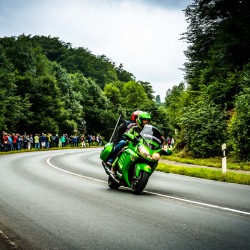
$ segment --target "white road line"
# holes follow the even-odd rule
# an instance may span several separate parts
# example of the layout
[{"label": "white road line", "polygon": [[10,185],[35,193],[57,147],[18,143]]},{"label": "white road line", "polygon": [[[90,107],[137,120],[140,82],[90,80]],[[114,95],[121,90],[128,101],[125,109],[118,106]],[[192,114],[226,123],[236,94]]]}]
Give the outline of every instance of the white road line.
[{"label": "white road line", "polygon": [[155,195],[162,197],[171,199],[176,200],[193,204],[204,206],[208,207],[213,208],[219,209],[232,212],[238,213],[246,215],[250,215],[250,213],[248,212],[243,211],[219,206],[206,203],[193,201],[191,200],[180,198],[172,196],[165,195],[148,191],[145,191],[143,192]]},{"label": "white road line", "polygon": [[[210,204],[201,202],[198,202],[186,199],[176,197],[172,196],[165,195],[153,192],[147,191],[143,191],[143,192],[161,197],[167,198],[169,199],[176,200],[184,202],[193,204],[207,207],[214,208],[226,211],[237,213],[239,214],[250,215],[250,213],[248,212],[243,211],[229,208],[215,205]],[[58,170],[62,171],[71,175],[77,176],[83,178],[94,181],[102,183],[107,183],[107,182],[102,180],[78,174],[62,169],[58,167],[57,167],[51,163],[50,162],[51,158],[54,158],[52,157],[51,157],[47,159],[48,166],[49,165]]]},{"label": "white road line", "polygon": [[11,239],[0,230],[0,237],[6,246],[6,250],[7,248],[10,249],[19,249],[19,248],[14,242],[10,240]]},{"label": "white road line", "polygon": [[50,159],[54,157],[51,157],[47,159],[47,164],[54,168],[69,174],[72,175],[87,179],[94,181],[100,182],[103,183],[108,183],[105,181],[101,180],[86,176],[78,174],[62,169],[57,167],[51,163],[50,164]]}]

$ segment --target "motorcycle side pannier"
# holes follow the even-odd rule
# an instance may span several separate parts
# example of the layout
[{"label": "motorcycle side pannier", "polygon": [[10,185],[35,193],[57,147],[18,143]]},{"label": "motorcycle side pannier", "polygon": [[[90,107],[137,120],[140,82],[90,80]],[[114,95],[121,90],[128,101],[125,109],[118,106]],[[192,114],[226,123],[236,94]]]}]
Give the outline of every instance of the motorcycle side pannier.
[{"label": "motorcycle side pannier", "polygon": [[107,143],[102,150],[101,155],[100,153],[100,158],[104,161],[106,161],[110,155],[113,150],[113,143]]}]

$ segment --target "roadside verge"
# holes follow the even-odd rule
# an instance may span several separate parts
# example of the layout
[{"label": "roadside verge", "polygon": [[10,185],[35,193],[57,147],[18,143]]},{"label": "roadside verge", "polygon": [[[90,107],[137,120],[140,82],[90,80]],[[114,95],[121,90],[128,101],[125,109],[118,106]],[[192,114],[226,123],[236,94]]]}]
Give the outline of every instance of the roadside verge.
[{"label": "roadside verge", "polygon": [[176,174],[189,176],[206,179],[218,181],[234,183],[241,184],[250,185],[250,171],[234,170],[227,170],[227,174],[223,174],[221,169],[220,168],[204,166],[196,165],[192,164],[182,163],[161,159],[158,165],[157,170],[160,171],[167,173],[172,173]]}]

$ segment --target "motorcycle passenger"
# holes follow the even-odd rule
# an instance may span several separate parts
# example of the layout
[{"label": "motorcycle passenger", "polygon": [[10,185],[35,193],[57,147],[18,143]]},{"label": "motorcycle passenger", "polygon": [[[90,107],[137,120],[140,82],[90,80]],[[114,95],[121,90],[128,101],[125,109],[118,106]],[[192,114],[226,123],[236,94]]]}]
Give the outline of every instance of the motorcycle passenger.
[{"label": "motorcycle passenger", "polygon": [[133,112],[131,116],[131,122],[127,121],[124,122],[120,125],[115,133],[115,134],[112,141],[114,143],[114,147],[113,152],[112,152],[110,157],[106,163],[106,164],[111,170],[113,173],[113,169],[111,169],[113,163],[117,155],[121,149],[125,146],[126,142],[123,136],[123,134],[129,130],[133,127],[137,125],[136,121],[138,116],[142,111],[138,110],[134,112]]},{"label": "motorcycle passenger", "polygon": [[136,137],[138,136],[144,127],[144,125],[149,124],[149,123],[151,119],[151,115],[149,113],[145,112],[141,112],[138,116],[137,121],[138,125],[131,128],[128,132],[128,133],[132,134]]}]

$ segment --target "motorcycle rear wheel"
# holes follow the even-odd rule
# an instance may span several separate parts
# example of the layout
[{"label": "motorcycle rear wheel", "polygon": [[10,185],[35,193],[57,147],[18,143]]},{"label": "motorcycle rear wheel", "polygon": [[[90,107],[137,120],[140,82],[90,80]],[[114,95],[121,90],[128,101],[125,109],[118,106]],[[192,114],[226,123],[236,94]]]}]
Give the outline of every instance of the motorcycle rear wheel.
[{"label": "motorcycle rear wheel", "polygon": [[139,177],[133,181],[131,187],[133,194],[139,195],[137,194],[139,194],[143,191],[146,186],[147,183],[150,176],[151,175],[147,172],[143,171],[141,171]]},{"label": "motorcycle rear wheel", "polygon": [[113,178],[109,176],[108,181],[108,186],[112,189],[118,189],[120,186],[120,184],[119,184],[113,180]]}]

